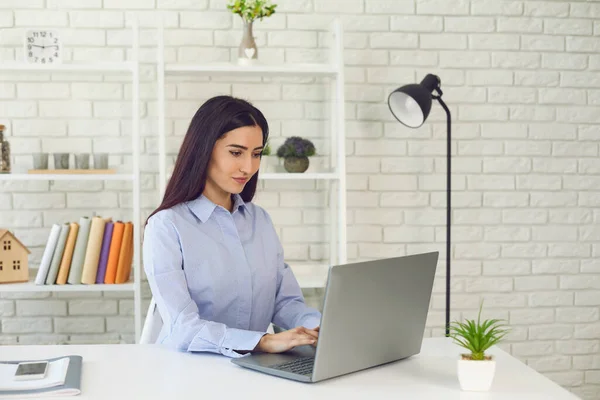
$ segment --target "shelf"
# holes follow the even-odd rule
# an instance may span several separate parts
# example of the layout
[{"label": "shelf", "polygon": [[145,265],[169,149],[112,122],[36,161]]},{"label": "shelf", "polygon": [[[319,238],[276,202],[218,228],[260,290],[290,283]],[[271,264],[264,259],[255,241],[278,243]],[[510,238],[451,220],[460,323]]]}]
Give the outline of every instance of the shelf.
[{"label": "shelf", "polygon": [[328,64],[281,64],[277,65],[259,64],[251,65],[247,66],[230,63],[217,63],[213,64],[165,64],[165,73],[201,73],[214,75],[219,74],[242,74],[246,76],[256,76],[273,75],[284,76],[288,75],[299,76],[335,76],[338,72],[335,66]]},{"label": "shelf", "polygon": [[324,264],[304,263],[293,263],[293,262],[289,264],[301,288],[324,288],[327,282],[328,270],[329,266]]},{"label": "shelf", "polygon": [[[132,183],[128,189],[131,194],[131,220],[140,222],[142,201],[140,178],[141,172],[140,163],[141,159],[140,120],[140,91],[139,30],[137,17],[133,16],[130,21],[131,29],[131,44],[127,50],[128,60],[117,61],[103,60],[81,62],[66,60],[57,63],[31,64],[25,61],[0,61],[0,75],[8,79],[23,80],[26,74],[34,76],[54,76],[54,74],[61,74],[67,77],[74,76],[88,77],[94,80],[103,76],[121,77],[128,93],[124,96],[129,103],[127,120],[131,122],[131,149],[124,152],[130,156],[131,167],[123,166],[113,169],[78,170],[72,167],[66,170],[32,170],[26,167],[14,168],[11,174],[0,174],[0,184],[7,186],[3,181],[43,182],[66,181],[127,181]],[[128,292],[132,294],[134,305],[133,319],[134,323],[135,341],[139,342],[142,326],[143,312],[141,306],[141,270],[139,266],[141,259],[141,243],[142,233],[140,224],[134,222],[133,237],[135,242],[133,250],[133,273],[130,281],[124,284],[98,284],[88,285],[82,284],[68,285],[35,285],[36,269],[29,269],[29,282],[0,284],[0,293],[71,292]]]},{"label": "shelf", "polygon": [[32,71],[63,72],[73,72],[77,71],[82,72],[133,72],[137,64],[133,62],[107,63],[60,63],[49,65],[51,64],[30,64],[22,62],[8,62],[6,63],[0,63],[0,71],[11,71],[15,72]]},{"label": "shelf", "polygon": [[335,180],[339,178],[337,173],[308,173],[267,173],[259,174],[259,180],[312,180],[310,179],[319,180]]},{"label": "shelf", "polygon": [[[198,62],[184,63],[170,63],[165,61],[165,49],[164,26],[161,19],[159,25],[157,52],[157,105],[158,119],[159,197],[163,196],[173,168],[167,161],[167,137],[166,133],[167,115],[172,99],[168,97],[165,90],[167,78],[180,81],[217,77],[235,78],[262,77],[269,78],[273,77],[330,78],[331,84],[327,95],[323,96],[323,101],[328,103],[331,122],[330,132],[331,152],[328,160],[325,156],[303,173],[287,173],[280,160],[271,157],[261,158],[259,180],[268,181],[297,181],[296,185],[286,185],[293,190],[302,181],[306,182],[322,180],[328,183],[334,181],[334,185],[326,185],[330,191],[330,200],[325,207],[338,215],[330,217],[329,228],[329,252],[336,252],[334,259],[341,264],[345,263],[347,255],[346,219],[347,215],[346,198],[345,111],[343,26],[340,18],[336,17],[332,22],[330,32],[332,36],[331,48],[326,61],[319,63],[289,63],[267,64],[258,60],[249,65],[240,65],[235,61],[223,63]],[[327,262],[301,262],[297,263],[291,262],[290,266],[301,288],[322,288],[326,286],[329,267]]]},{"label": "shelf", "polygon": [[102,284],[86,285],[82,284],[74,285],[36,285],[34,281],[28,281],[30,282],[0,284],[0,293],[15,292],[66,292],[91,291],[96,292],[103,291],[122,292],[134,290],[134,283],[118,284]]},{"label": "shelf", "polygon": [[99,181],[134,181],[134,174],[37,174],[17,173],[15,174],[0,174],[0,181],[34,181],[32,180],[41,181],[86,181],[90,180]]}]

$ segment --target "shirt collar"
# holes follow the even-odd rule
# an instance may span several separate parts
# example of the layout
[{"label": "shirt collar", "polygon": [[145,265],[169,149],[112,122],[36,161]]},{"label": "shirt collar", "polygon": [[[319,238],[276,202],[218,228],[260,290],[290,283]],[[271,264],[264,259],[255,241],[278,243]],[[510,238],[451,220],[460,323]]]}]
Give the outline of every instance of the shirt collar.
[{"label": "shirt collar", "polygon": [[[193,213],[204,223],[208,220],[214,211],[218,206],[202,194],[196,199],[188,202],[188,206]],[[243,200],[239,194],[233,194],[232,198],[234,202],[233,205],[233,210],[232,214],[234,214],[240,207],[244,209],[244,213],[250,213],[249,208]]]}]

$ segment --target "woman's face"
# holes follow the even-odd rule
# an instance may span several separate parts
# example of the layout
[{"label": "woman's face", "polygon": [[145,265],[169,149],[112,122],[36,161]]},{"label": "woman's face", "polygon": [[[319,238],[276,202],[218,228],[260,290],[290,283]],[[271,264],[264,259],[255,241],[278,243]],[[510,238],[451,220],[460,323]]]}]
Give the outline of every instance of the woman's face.
[{"label": "woman's face", "polygon": [[261,128],[257,126],[245,126],[228,132],[215,142],[208,168],[207,185],[213,186],[213,189],[219,189],[227,193],[236,194],[241,193],[245,185],[252,176],[258,171],[260,164],[261,154],[263,147],[263,136]]}]

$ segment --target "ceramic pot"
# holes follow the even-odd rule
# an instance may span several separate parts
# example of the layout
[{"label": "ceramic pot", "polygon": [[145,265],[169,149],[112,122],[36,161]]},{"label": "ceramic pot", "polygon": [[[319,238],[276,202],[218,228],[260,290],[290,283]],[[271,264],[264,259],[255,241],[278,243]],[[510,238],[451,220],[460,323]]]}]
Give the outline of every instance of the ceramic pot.
[{"label": "ceramic pot", "polygon": [[94,169],[108,169],[108,153],[97,153],[93,155],[94,165]]},{"label": "ceramic pot", "polygon": [[472,360],[462,357],[458,361],[457,370],[458,378],[462,391],[488,391],[490,388],[495,374],[496,362],[493,356],[485,360]]},{"label": "ceramic pot", "polygon": [[90,157],[88,153],[83,153],[81,154],[75,154],[75,168],[78,169],[89,169],[90,163],[89,164]]},{"label": "ceramic pot", "polygon": [[284,162],[284,167],[287,172],[294,173],[303,173],[308,169],[309,165],[309,161],[308,157],[304,156],[305,157],[285,157]]},{"label": "ceramic pot", "polygon": [[69,169],[69,153],[55,153],[53,154],[54,158],[54,168],[57,169]]},{"label": "ceramic pot", "polygon": [[35,153],[37,154],[33,154],[33,168],[37,170],[40,169],[48,169],[49,155],[48,153]]}]

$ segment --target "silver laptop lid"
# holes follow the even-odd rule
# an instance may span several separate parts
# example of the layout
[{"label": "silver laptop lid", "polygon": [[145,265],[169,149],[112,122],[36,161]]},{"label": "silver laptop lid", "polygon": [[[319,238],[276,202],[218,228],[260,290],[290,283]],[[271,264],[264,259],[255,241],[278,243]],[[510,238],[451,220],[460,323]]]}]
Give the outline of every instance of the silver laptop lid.
[{"label": "silver laptop lid", "polygon": [[322,322],[313,372],[313,381],[317,381],[405,358],[420,352],[431,295],[439,251],[421,254],[334,266],[330,267],[323,308]]}]

